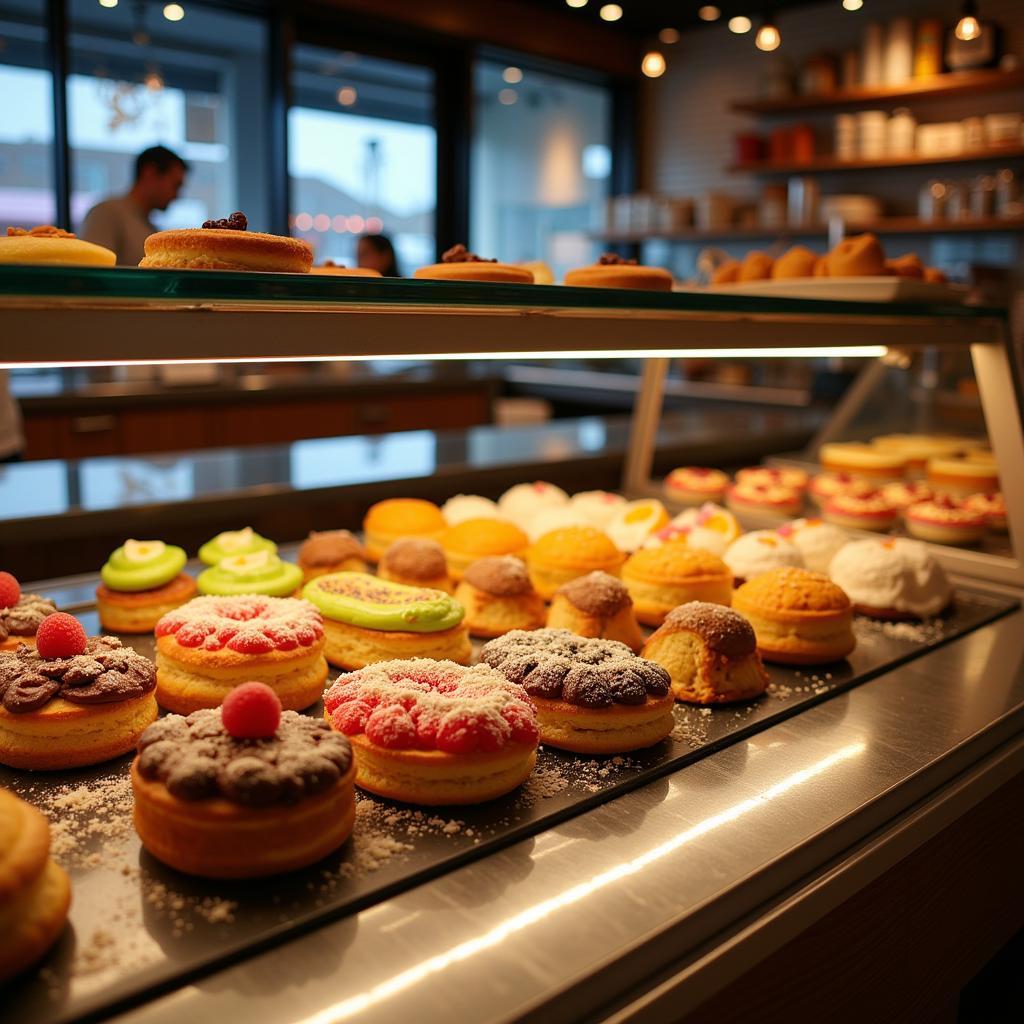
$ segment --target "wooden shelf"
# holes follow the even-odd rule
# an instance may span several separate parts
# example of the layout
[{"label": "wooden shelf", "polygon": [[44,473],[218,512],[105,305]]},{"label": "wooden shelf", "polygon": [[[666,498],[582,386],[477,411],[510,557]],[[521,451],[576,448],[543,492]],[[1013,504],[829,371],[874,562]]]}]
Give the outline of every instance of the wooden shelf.
[{"label": "wooden shelf", "polygon": [[1024,88],[1024,70],[1007,72],[983,70],[977,71],[951,73],[912,80],[902,85],[848,90],[825,95],[792,97],[784,99],[739,101],[730,105],[734,111],[766,115],[796,113],[806,111],[854,107],[924,99],[937,99],[951,96],[977,94]]},{"label": "wooden shelf", "polygon": [[834,157],[823,156],[807,163],[762,162],[730,165],[727,169],[731,173],[776,174],[807,174],[907,167],[928,166],[975,162],[995,162],[1024,158],[1024,145],[971,151],[948,156],[911,156],[864,160],[840,160]]}]

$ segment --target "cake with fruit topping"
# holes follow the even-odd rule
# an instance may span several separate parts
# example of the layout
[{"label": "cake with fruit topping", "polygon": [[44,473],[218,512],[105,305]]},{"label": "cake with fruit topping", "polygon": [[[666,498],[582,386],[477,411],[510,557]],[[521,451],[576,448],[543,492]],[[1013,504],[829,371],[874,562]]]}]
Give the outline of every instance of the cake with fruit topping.
[{"label": "cake with fruit topping", "polygon": [[36,594],[24,594],[17,579],[9,572],[0,572],[0,652],[16,650],[20,645],[34,646],[36,633],[44,618],[57,612],[55,602]]},{"label": "cake with fruit topping", "polygon": [[129,634],[150,633],[163,615],[185,603],[196,595],[197,587],[192,577],[183,572],[188,557],[183,549],[158,540],[142,541],[130,539],[112,553],[101,570],[101,583],[96,592],[97,609],[102,627],[110,632]]}]

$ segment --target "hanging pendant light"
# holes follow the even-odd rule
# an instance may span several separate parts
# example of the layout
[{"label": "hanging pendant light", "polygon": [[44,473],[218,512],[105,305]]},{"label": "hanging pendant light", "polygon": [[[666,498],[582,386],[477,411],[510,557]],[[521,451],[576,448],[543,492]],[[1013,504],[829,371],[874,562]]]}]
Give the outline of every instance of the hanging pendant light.
[{"label": "hanging pendant light", "polygon": [[981,25],[977,17],[977,4],[972,0],[965,0],[962,11],[962,15],[955,28],[955,36],[962,41],[971,41],[978,38],[982,33]]},{"label": "hanging pendant light", "polygon": [[758,29],[755,39],[755,44],[761,51],[770,52],[776,50],[781,44],[781,34],[776,24],[773,16],[769,15]]}]

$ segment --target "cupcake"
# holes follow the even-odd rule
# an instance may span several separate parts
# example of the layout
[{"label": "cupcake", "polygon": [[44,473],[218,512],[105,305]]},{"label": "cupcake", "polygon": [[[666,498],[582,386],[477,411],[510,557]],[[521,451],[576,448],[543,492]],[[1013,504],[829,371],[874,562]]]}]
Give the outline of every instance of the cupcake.
[{"label": "cupcake", "polygon": [[363,546],[355,536],[346,529],[320,532],[312,531],[299,548],[297,561],[306,581],[321,575],[342,571],[367,571],[367,554]]},{"label": "cupcake", "polygon": [[663,504],[656,499],[643,499],[625,504],[610,521],[606,533],[621,551],[630,552],[637,551],[652,534],[669,523],[669,516]]},{"label": "cupcake", "polygon": [[797,548],[802,556],[804,567],[812,571],[827,574],[829,564],[834,556],[851,538],[846,531],[819,518],[796,519],[779,527],[777,532]]},{"label": "cupcake", "polygon": [[217,565],[203,571],[196,581],[200,594],[217,596],[260,595],[276,597],[286,597],[296,592],[303,582],[303,572],[295,565],[283,561],[275,554],[265,549],[248,555],[238,555],[225,558]]},{"label": "cupcake", "polygon": [[444,531],[440,539],[453,580],[458,581],[471,563],[485,557],[503,555],[518,555],[524,553],[529,542],[526,534],[512,523],[497,519],[475,519],[465,521]]},{"label": "cupcake", "polygon": [[441,508],[442,515],[448,527],[455,526],[469,519],[494,518],[499,518],[500,514],[496,503],[490,499],[477,495],[458,494],[448,499]]},{"label": "cupcake", "polygon": [[545,622],[545,607],[543,599],[535,592],[523,560],[510,555],[483,558],[469,565],[455,592],[455,600],[465,608],[465,624],[472,635],[491,639],[514,630],[531,630],[541,628]]},{"label": "cupcake", "polygon": [[45,618],[57,612],[55,603],[37,594],[23,594],[16,578],[10,573],[0,571],[0,651],[14,650],[23,643],[34,647],[36,631]]},{"label": "cupcake", "polygon": [[631,556],[622,567],[622,578],[634,603],[637,619],[646,625],[659,626],[672,609],[689,601],[700,600],[728,605],[732,598],[732,572],[723,560],[707,552],[693,549],[684,544],[672,543],[656,549],[644,549]]},{"label": "cupcake", "polygon": [[546,626],[551,629],[563,629],[580,636],[619,641],[638,653],[644,643],[628,589],[620,579],[604,572],[597,571],[577,578],[559,588],[553,598],[547,617]]},{"label": "cupcake", "polygon": [[739,586],[746,581],[771,570],[786,567],[804,567],[803,555],[798,547],[778,532],[769,530],[760,530],[747,533],[729,546],[722,558],[735,576],[735,585]]},{"label": "cupcake", "polygon": [[241,555],[247,555],[263,551],[276,553],[278,547],[274,542],[259,535],[249,526],[240,530],[223,532],[201,546],[198,553],[200,560],[208,566],[218,565],[225,558]]},{"label": "cupcake", "polygon": [[709,501],[718,501],[723,499],[729,486],[729,477],[720,470],[701,467],[681,467],[671,471],[665,479],[664,486],[666,496],[671,500],[688,505],[699,505]]},{"label": "cupcake", "polygon": [[369,510],[364,520],[364,530],[365,544],[370,560],[376,562],[393,542],[401,537],[416,536],[438,539],[446,527],[440,508],[428,501],[410,498],[385,499],[373,505]]},{"label": "cupcake", "polygon": [[569,498],[565,491],[555,485],[542,481],[514,485],[502,494],[498,502],[498,508],[501,515],[518,526],[525,532],[529,532],[530,523],[542,510],[568,504]]},{"label": "cupcake", "polygon": [[443,549],[437,540],[418,537],[405,537],[396,541],[386,550],[379,563],[378,574],[381,579],[416,587],[423,587],[452,593],[454,588]]},{"label": "cupcake", "polygon": [[625,557],[606,534],[591,527],[568,527],[550,532],[539,539],[527,552],[527,562],[530,578],[537,592],[546,600],[551,599],[560,586],[579,576],[598,570],[618,575]]},{"label": "cupcake", "polygon": [[102,627],[110,632],[128,634],[150,633],[164,614],[184,604],[195,596],[197,588],[194,580],[182,572],[187,560],[186,552],[181,548],[158,541],[140,541],[129,539],[112,553],[101,570],[101,584],[96,591],[97,608]]}]

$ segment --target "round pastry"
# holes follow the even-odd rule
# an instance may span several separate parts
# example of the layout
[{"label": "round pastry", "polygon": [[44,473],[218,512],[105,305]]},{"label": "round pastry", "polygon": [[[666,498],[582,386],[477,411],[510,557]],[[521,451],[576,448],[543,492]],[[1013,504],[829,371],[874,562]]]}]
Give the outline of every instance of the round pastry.
[{"label": "round pastry", "polygon": [[225,558],[235,556],[252,554],[262,551],[277,553],[277,545],[272,541],[259,535],[250,526],[240,530],[222,532],[201,546],[198,553],[200,560],[209,567],[217,565]]},{"label": "round pastry", "polygon": [[874,491],[863,497],[855,496],[851,494],[837,494],[826,503],[823,509],[823,516],[829,522],[840,527],[878,532],[887,532],[897,524],[899,517],[899,512],[880,492]]},{"label": "round pastry", "polygon": [[622,578],[634,603],[637,619],[646,625],[659,626],[672,609],[689,601],[699,600],[728,605],[732,598],[732,572],[723,560],[708,552],[690,548],[687,544],[671,543],[658,548],[645,549],[632,555],[622,567]]},{"label": "round pastry", "polygon": [[205,595],[227,596],[242,595],[263,595],[275,597],[284,597],[294,593],[303,583],[303,572],[296,565],[282,561],[277,554],[265,550],[250,554],[232,556],[222,559],[220,563],[201,572],[196,581],[199,592]]},{"label": "round pastry", "polygon": [[438,539],[446,526],[441,510],[433,503],[422,499],[406,498],[394,498],[378,502],[369,509],[363,523],[366,548],[371,561],[377,562],[390,545],[400,537],[417,536]]},{"label": "round pastry", "polygon": [[817,277],[829,277],[828,262],[828,254],[824,254],[816,259],[813,269],[812,276]]},{"label": "round pastry", "polygon": [[[131,771],[135,828],[144,846],[157,859],[184,873],[211,878],[251,878],[291,871],[316,863],[339,847],[351,834],[355,813],[355,766],[350,743],[323,721],[278,708],[277,717],[244,729],[244,719],[228,717],[228,701],[223,708],[198,710],[186,718],[169,714],[144,732]],[[227,698],[247,689],[242,685]]]},{"label": "round pastry", "polygon": [[771,274],[772,279],[786,279],[810,277],[814,275],[815,266],[819,258],[817,254],[805,247],[797,245],[784,252],[773,264]]},{"label": "round pastry", "polygon": [[68,876],[50,857],[50,830],[48,820],[42,813],[7,789],[0,789],[0,923],[0,985],[35,963],[56,943],[65,928],[72,891]]},{"label": "round pastry", "polygon": [[531,632],[515,631],[485,645],[480,658],[512,682],[521,684],[535,705],[542,744],[583,754],[621,753],[653,746],[669,735],[674,725],[672,710],[674,702],[669,676],[662,667],[637,656],[626,645],[610,640],[579,637],[565,630],[543,629]]},{"label": "round pastry", "polygon": [[508,555],[480,559],[469,566],[455,592],[455,600],[465,608],[465,625],[472,635],[490,638],[498,637],[514,629],[530,630],[542,627],[545,621],[545,607],[543,599],[534,591],[525,565],[521,559]]},{"label": "round pastry", "polygon": [[168,545],[161,541],[138,541],[130,539],[113,552],[101,570],[101,584],[96,591],[97,609],[102,629],[121,634],[149,634],[163,615],[196,596],[197,586],[193,578],[182,572],[187,560],[186,552],[182,548]]},{"label": "round pastry", "polygon": [[34,647],[36,632],[45,618],[57,612],[57,608],[53,601],[36,594],[23,594],[20,585],[13,575],[0,571],[0,652],[17,649],[22,643]]},{"label": "round pastry", "polygon": [[918,539],[940,544],[959,545],[975,544],[984,537],[988,527],[986,513],[968,508],[962,503],[945,496],[939,496],[932,500],[917,503],[909,507],[904,514],[907,531]]},{"label": "round pastry", "polygon": [[824,575],[797,568],[781,568],[760,575],[741,586],[733,596],[733,607],[747,618],[755,631],[758,649],[765,660],[785,664],[818,664],[841,660],[853,651],[856,641],[852,628],[853,609],[850,599],[843,590]]},{"label": "round pastry", "polygon": [[549,629],[564,629],[579,636],[619,641],[638,653],[644,643],[628,589],[620,579],[604,572],[597,571],[577,578],[564,585],[555,593],[548,611],[546,624]]},{"label": "round pastry", "polygon": [[803,555],[798,547],[778,532],[770,530],[758,530],[746,534],[729,546],[722,558],[735,577],[735,585],[739,586],[746,581],[771,570],[783,567],[804,567]]},{"label": "round pastry", "polygon": [[531,519],[525,531],[530,543],[534,543],[546,534],[558,529],[581,526],[595,526],[599,529],[603,528],[589,521],[583,513],[569,503],[544,509]]},{"label": "round pastry", "polygon": [[844,239],[834,247],[828,255],[828,276],[833,277],[858,276],[881,276],[886,274],[884,249],[876,236],[870,232]]},{"label": "round pastry", "polygon": [[807,518],[792,521],[779,527],[777,532],[797,548],[802,556],[804,567],[812,571],[827,574],[829,565],[836,552],[852,540],[846,530],[817,518]]},{"label": "round pastry", "polygon": [[924,276],[924,266],[916,253],[908,253],[898,257],[885,260],[885,268],[891,275],[922,280]]},{"label": "round pastry", "polygon": [[671,291],[673,283],[672,273],[662,268],[639,266],[636,260],[625,259],[613,253],[604,253],[595,265],[569,270],[564,276],[564,285],[571,287],[587,287],[644,290]]},{"label": "round pastry", "polygon": [[764,487],[779,486],[803,493],[807,488],[809,481],[808,474],[802,469],[795,467],[773,467],[758,466],[740,469],[736,474],[736,483],[748,483]]},{"label": "round pastry", "polygon": [[848,594],[858,613],[874,618],[892,620],[927,618],[939,615],[950,603],[953,596],[952,588],[942,568],[923,543],[902,538],[872,539],[849,543],[836,554],[828,570],[833,581]]},{"label": "round pastry", "polygon": [[[112,637],[87,637],[73,618],[59,613],[47,620],[63,627],[37,650],[24,645],[14,652],[0,653],[0,763],[19,769],[58,770],[97,764],[132,750],[142,732],[158,715],[154,694],[156,675],[153,663]],[[63,629],[67,618],[76,626]]]},{"label": "round pastry", "polygon": [[463,607],[444,591],[406,586],[358,573],[339,573],[316,578],[303,588],[303,597],[323,613],[326,639],[325,655],[331,664],[346,670],[358,669],[370,664],[400,658],[428,658],[468,663],[471,655],[471,645],[465,624]]},{"label": "round pastry", "polygon": [[803,506],[803,494],[799,490],[779,484],[764,484],[744,482],[738,482],[728,490],[727,505],[736,513],[764,517],[792,517],[798,515]]},{"label": "round pastry", "polygon": [[591,525],[598,529],[606,530],[610,522],[626,503],[626,499],[621,495],[611,492],[598,490],[575,493],[570,500],[569,507],[582,521],[586,525]]},{"label": "round pastry", "polygon": [[62,265],[112,267],[116,264],[116,254],[110,250],[100,246],[77,238],[74,234],[50,225],[44,225],[27,229],[8,226],[5,237],[0,237],[0,264]]},{"label": "round pastry", "polygon": [[326,260],[323,264],[311,267],[310,274],[353,277],[382,278],[381,272],[373,269],[362,267],[348,267],[342,264],[338,264],[330,260]]},{"label": "round pastry", "polygon": [[739,260],[731,259],[727,259],[717,266],[711,276],[710,282],[712,286],[736,283],[739,279],[741,264]]},{"label": "round pastry", "polygon": [[449,498],[441,508],[442,515],[447,526],[454,526],[469,519],[492,518],[499,518],[500,514],[496,503],[490,499],[477,495],[470,495],[460,494]]},{"label": "round pastry", "polygon": [[532,284],[534,280],[532,272],[524,267],[500,263],[493,259],[484,259],[469,251],[461,244],[457,244],[443,254],[441,263],[418,268],[414,273],[414,278],[444,281],[468,281],[525,284]]},{"label": "round pastry", "polygon": [[686,509],[645,541],[644,548],[659,547],[664,544],[683,540],[691,548],[706,551],[721,557],[729,545],[742,534],[742,530],[734,514],[712,503],[707,503],[698,509]]},{"label": "round pastry", "polygon": [[906,458],[908,472],[913,475],[923,475],[929,459],[935,457],[951,457],[966,453],[972,447],[965,439],[947,435],[905,434],[896,433],[872,438],[872,446],[882,451],[897,452]]},{"label": "round pastry", "polygon": [[737,280],[741,282],[769,279],[772,275],[772,271],[774,263],[773,259],[764,252],[755,250],[748,253],[742,261],[738,273]]},{"label": "round pastry", "polygon": [[437,540],[419,537],[406,537],[395,541],[385,552],[379,561],[378,572],[381,579],[410,586],[444,591],[449,594],[453,592],[454,585],[449,572],[444,550]]},{"label": "round pastry", "polygon": [[734,610],[718,604],[694,601],[674,609],[643,647],[643,657],[658,663],[669,673],[672,689],[677,700],[704,705],[711,705],[751,699],[765,692],[769,678],[757,649],[756,636],[750,623]]},{"label": "round pastry", "polygon": [[[989,529],[999,532],[1007,532],[1008,528],[1006,505],[1002,493],[995,493],[970,495],[964,500],[963,504],[966,509],[984,515]],[[4,611],[0,609],[0,619]]]},{"label": "round pastry", "polygon": [[997,466],[989,453],[973,452],[959,458],[932,458],[927,463],[927,481],[936,493],[964,497],[974,493],[995,491],[999,491],[999,479]]},{"label": "round pastry", "polygon": [[501,495],[498,502],[498,508],[501,516],[509,520],[527,532],[533,519],[544,509],[567,505],[569,498],[565,491],[555,485],[542,481],[515,485]]},{"label": "round pastry", "polygon": [[651,498],[628,502],[619,509],[611,520],[606,530],[607,534],[620,551],[631,552],[638,550],[651,535],[669,523],[669,516],[663,504],[659,500]]},{"label": "round pastry", "polygon": [[878,483],[901,479],[905,474],[907,467],[907,458],[902,452],[882,450],[871,445],[854,442],[834,442],[821,445],[819,452],[819,461],[825,470],[840,473],[846,473]]},{"label": "round pastry", "polygon": [[519,555],[524,553],[529,543],[527,535],[514,524],[498,519],[472,519],[446,529],[440,539],[452,577],[457,582],[471,563],[485,557],[504,555]]},{"label": "round pastry", "polygon": [[258,678],[274,689],[285,709],[300,710],[318,701],[327,675],[323,618],[308,602],[294,599],[250,595],[234,597],[202,596],[162,617],[155,630],[157,641],[157,699],[162,708],[181,714],[219,706],[231,689],[243,681]]},{"label": "round pastry", "polygon": [[829,499],[838,494],[846,494],[857,497],[865,497],[874,493],[876,489],[875,485],[862,477],[852,475],[845,472],[837,473],[822,473],[815,476],[812,480],[809,487],[809,494],[812,500],[820,506],[826,504]]},{"label": "round pastry", "polygon": [[312,264],[313,250],[307,243],[299,239],[247,230],[247,219],[240,211],[226,219],[205,221],[201,229],[177,229],[157,232],[148,236],[145,242],[145,255],[138,265],[143,268],[254,271],[281,273],[309,273]]},{"label": "round pastry", "polygon": [[530,579],[537,592],[546,600],[550,600],[562,585],[577,577],[599,569],[618,576],[626,556],[615,546],[606,534],[591,527],[566,527],[544,535],[527,551],[527,562]]},{"label": "round pastry", "polygon": [[305,582],[320,575],[343,571],[367,572],[367,554],[361,542],[348,530],[312,531],[299,548],[297,561]]},{"label": "round pastry", "polygon": [[910,481],[894,481],[884,485],[881,489],[882,496],[899,511],[904,511],[914,504],[931,500],[934,495],[930,487],[920,482]]},{"label": "round pastry", "polygon": [[729,477],[720,470],[701,467],[681,467],[671,471],[665,479],[664,485],[666,494],[669,499],[688,505],[700,505],[708,501],[721,500],[729,488]]},{"label": "round pastry", "polygon": [[537,757],[538,729],[535,711],[524,689],[485,664],[467,668],[448,661],[411,660],[382,662],[340,678],[324,695],[325,715],[333,728],[349,737],[356,760],[356,785],[378,795],[419,805],[472,804],[497,798],[515,789],[530,775]]}]

